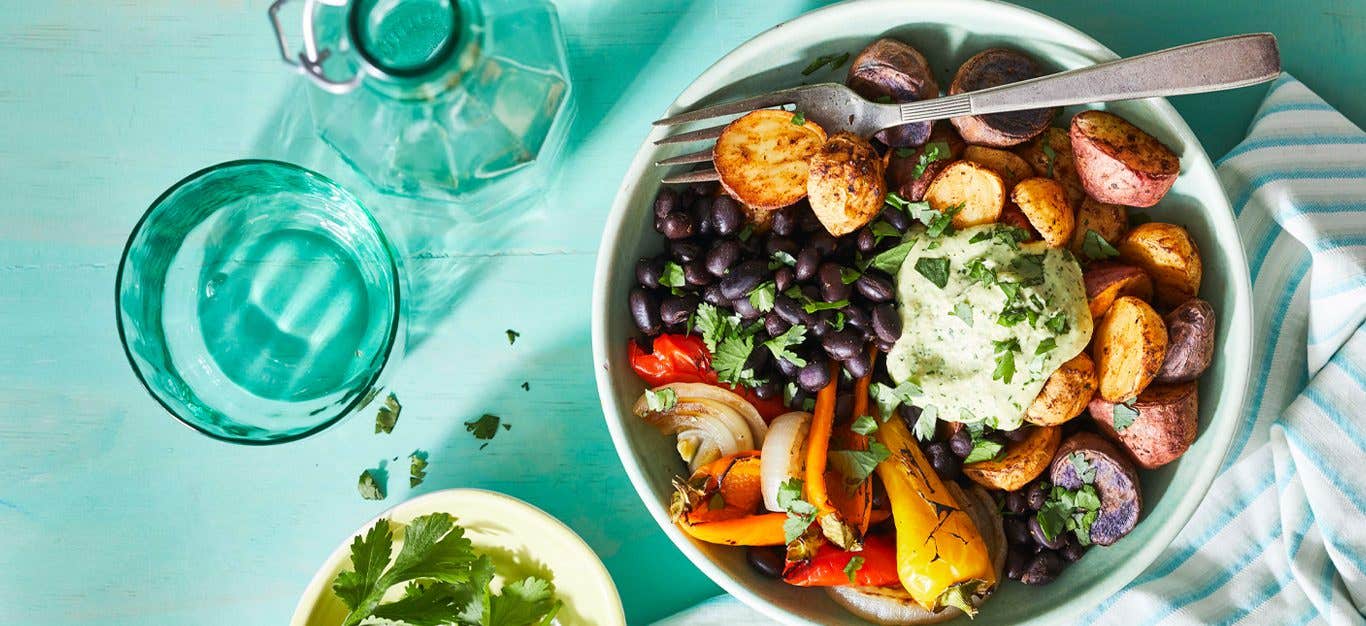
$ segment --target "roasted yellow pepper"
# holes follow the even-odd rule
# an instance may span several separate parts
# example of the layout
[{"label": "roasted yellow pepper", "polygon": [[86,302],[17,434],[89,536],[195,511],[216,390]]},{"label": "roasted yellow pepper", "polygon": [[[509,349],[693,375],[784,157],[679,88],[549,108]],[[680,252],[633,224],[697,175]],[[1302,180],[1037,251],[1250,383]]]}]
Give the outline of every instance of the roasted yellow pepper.
[{"label": "roasted yellow pepper", "polygon": [[975,614],[974,597],[986,594],[996,585],[996,573],[985,543],[972,520],[946,488],[925,458],[905,424],[899,417],[893,416],[876,430],[876,437],[892,454],[876,468],[888,496],[896,531],[898,576],[903,586],[915,601],[931,611],[937,612],[946,606],[955,606],[971,616]]}]

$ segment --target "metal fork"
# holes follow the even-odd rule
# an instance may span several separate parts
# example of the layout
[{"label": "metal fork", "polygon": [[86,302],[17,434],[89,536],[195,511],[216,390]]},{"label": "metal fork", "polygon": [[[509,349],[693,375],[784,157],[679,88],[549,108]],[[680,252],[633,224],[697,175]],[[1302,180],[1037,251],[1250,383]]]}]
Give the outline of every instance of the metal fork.
[{"label": "metal fork", "polygon": [[[1225,90],[1267,82],[1279,76],[1281,69],[1276,39],[1270,32],[1218,38],[976,91],[902,104],[886,104],[867,101],[842,84],[828,83],[791,88],[681,113],[655,121],[656,126],[683,124],[745,113],[756,109],[792,106],[829,132],[846,131],[868,137],[881,130],[908,123],[957,117],[1152,97],[1164,97]],[[717,139],[725,124],[664,137],[655,144],[668,144]],[[660,161],[657,166],[711,162],[712,147]],[[718,180],[716,169],[665,176],[665,184]]]}]

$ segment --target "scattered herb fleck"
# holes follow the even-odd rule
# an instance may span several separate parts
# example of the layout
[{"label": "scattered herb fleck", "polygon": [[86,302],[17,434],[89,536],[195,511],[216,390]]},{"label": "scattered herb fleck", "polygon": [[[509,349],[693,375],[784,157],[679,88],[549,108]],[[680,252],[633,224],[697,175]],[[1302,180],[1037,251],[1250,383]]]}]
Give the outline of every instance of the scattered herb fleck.
[{"label": "scattered herb fleck", "polygon": [[524,381],[520,386],[525,391],[529,391],[530,389],[529,381]]},{"label": "scattered herb fleck", "polygon": [[368,500],[383,500],[387,496],[384,484],[386,476],[384,470],[366,469],[361,473],[358,483],[358,489],[362,498]]},{"label": "scattered herb fleck", "polygon": [[672,388],[664,387],[657,389],[647,389],[644,393],[648,409],[652,411],[666,411],[676,406],[678,399],[676,391]]},{"label": "scattered herb fleck", "polygon": [[416,487],[424,481],[426,476],[426,469],[428,465],[428,453],[421,450],[416,450],[409,455],[410,465],[409,469],[410,477],[410,488]]},{"label": "scattered herb fleck", "polygon": [[803,126],[806,122],[806,118],[803,111],[795,111],[791,119],[791,123],[794,125]]},{"label": "scattered herb fleck", "polygon": [[1116,431],[1123,431],[1133,424],[1139,413],[1133,405],[1133,400],[1127,402],[1115,404],[1112,411],[1113,425]]},{"label": "scattered herb fleck", "polygon": [[947,285],[949,277],[949,266],[950,262],[947,257],[923,257],[917,260],[914,267],[917,271],[930,282],[936,286],[942,289]]},{"label": "scattered herb fleck", "polygon": [[401,413],[402,407],[394,393],[389,393],[382,406],[377,410],[374,433],[390,433],[392,432]]},{"label": "scattered herb fleck", "polygon": [[875,418],[869,415],[863,415],[854,420],[851,426],[851,430],[856,433],[862,435],[870,435],[878,429],[878,423]]},{"label": "scattered herb fleck", "polygon": [[[501,422],[501,417],[490,414],[485,414],[476,420],[469,421],[465,422],[466,429],[477,439],[487,441],[493,439]],[[486,443],[480,446],[481,450],[489,444]]]},{"label": "scattered herb fleck", "polygon": [[857,573],[862,567],[865,561],[864,557],[855,555],[851,557],[849,561],[844,568],[844,572],[851,584],[857,584]]},{"label": "scattered herb fleck", "polygon": [[1084,255],[1093,260],[1100,260],[1115,257],[1119,255],[1119,251],[1094,230],[1088,230],[1083,241],[1082,247],[1082,251]]},{"label": "scattered herb fleck", "polygon": [[818,57],[805,67],[801,72],[803,76],[807,76],[815,72],[828,65],[831,70],[837,69],[841,66],[848,60],[850,53],[846,51],[842,53],[825,55]]}]

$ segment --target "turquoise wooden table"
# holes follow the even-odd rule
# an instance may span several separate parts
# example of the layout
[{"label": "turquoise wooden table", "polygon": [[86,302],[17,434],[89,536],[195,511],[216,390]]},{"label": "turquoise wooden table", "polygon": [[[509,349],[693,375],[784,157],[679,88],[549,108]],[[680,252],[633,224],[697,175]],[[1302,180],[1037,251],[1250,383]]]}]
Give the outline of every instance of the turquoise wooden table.
[{"label": "turquoise wooden table", "polygon": [[[413,205],[360,193],[402,248],[412,284],[412,344],[394,385],[405,409],[393,434],[375,435],[370,416],[353,418],[305,441],[261,449],[218,443],[175,424],[135,381],[120,350],[114,326],[113,279],[124,238],[148,203],[178,178],[207,164],[242,157],[286,158],[316,168],[356,190],[365,186],[310,135],[301,80],[279,64],[261,2],[63,1],[8,3],[0,18],[0,438],[0,622],[18,624],[283,624],[317,564],[354,528],[384,508],[418,493],[458,486],[492,488],[528,500],[569,523],[600,554],[616,579],[631,624],[662,617],[719,591],[673,548],[630,488],[605,431],[594,387],[587,335],[590,285],[600,228],[620,177],[651,120],[693,76],[740,41],[820,3],[803,1],[563,0],[560,5],[579,105],[562,168],[520,219],[468,224],[440,206]],[[1270,30],[1280,35],[1286,67],[1362,126],[1366,115],[1360,83],[1366,72],[1366,6],[1356,0],[1303,0],[1229,11],[1220,0],[1148,0],[1130,5],[1082,0],[1039,0],[1024,3],[1087,31],[1123,55],[1236,32]],[[1215,157],[1239,140],[1262,93],[1260,89],[1175,101]],[[393,464],[386,502],[362,501],[354,485],[360,470]],[[481,451],[462,423],[488,411],[513,425]],[[407,488],[405,456],[416,448],[430,452],[430,477],[414,491]],[[512,346],[504,335],[508,328],[522,333]]]}]

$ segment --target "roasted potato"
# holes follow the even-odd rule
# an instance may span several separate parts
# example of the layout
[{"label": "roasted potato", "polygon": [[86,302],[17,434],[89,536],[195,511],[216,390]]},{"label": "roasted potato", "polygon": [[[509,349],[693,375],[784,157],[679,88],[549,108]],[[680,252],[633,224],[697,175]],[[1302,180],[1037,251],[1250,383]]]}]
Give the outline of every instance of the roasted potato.
[{"label": "roasted potato", "polygon": [[1184,227],[1166,223],[1151,222],[1134,227],[1116,246],[1122,260],[1144,269],[1153,280],[1156,303],[1165,307],[1172,307],[1196,296],[1199,292],[1202,277],[1202,263],[1198,248]]},{"label": "roasted potato", "polygon": [[[965,144],[950,125],[936,125],[925,145],[915,148],[903,148],[888,150],[885,157],[889,189],[896,192],[909,201],[918,202],[923,200],[925,193],[935,176],[963,153]],[[927,161],[924,168],[919,167],[923,154],[933,146],[937,158]]]},{"label": "roasted potato", "polygon": [[[889,99],[897,104],[938,97],[940,89],[924,56],[912,46],[896,39],[881,38],[863,49],[851,63],[846,83],[852,90],[868,100]],[[897,126],[879,131],[874,137],[892,148],[924,145],[930,134],[934,123],[927,121]]]},{"label": "roasted potato", "polygon": [[1099,320],[1107,313],[1116,298],[1123,296],[1131,296],[1147,301],[1151,301],[1153,290],[1151,278],[1141,269],[1133,266],[1110,262],[1095,262],[1088,265],[1083,275],[1083,279],[1088,301],[1088,305],[1093,319]]},{"label": "roasted potato", "polygon": [[[1014,146],[1034,138],[1048,127],[1058,112],[1058,108],[1042,108],[1015,112],[955,117],[950,120],[967,142],[995,147]],[[976,54],[959,67],[949,88],[950,95],[976,91],[1040,76],[1043,72],[1039,65],[1030,57],[1018,51],[1002,48],[991,48]]]},{"label": "roasted potato", "polygon": [[1108,312],[1097,326],[1093,343],[1094,356],[1097,368],[1099,396],[1111,402],[1123,402],[1135,397],[1149,385],[1162,365],[1168,342],[1167,331],[1162,319],[1147,302],[1132,296],[1121,296],[1115,299]]},{"label": "roasted potato", "polygon": [[1051,178],[1031,177],[1021,181],[1011,190],[1011,199],[1020,209],[1048,247],[1061,248],[1066,247],[1071,241],[1075,225],[1073,211],[1069,204],[1062,186]]},{"label": "roasted potato", "polygon": [[1050,375],[1040,393],[1026,410],[1025,417],[1026,421],[1041,426],[1056,426],[1071,420],[1085,411],[1088,403],[1096,391],[1097,383],[1094,363],[1087,353],[1083,352],[1066,362]]},{"label": "roasted potato", "polygon": [[1189,449],[1196,437],[1198,426],[1198,390],[1193,382],[1170,384],[1154,384],[1149,387],[1129,406],[1137,415],[1128,415],[1133,421],[1122,429],[1115,426],[1115,410],[1118,405],[1097,397],[1090,403],[1089,412],[1098,428],[1120,443],[1142,469],[1155,469],[1177,459]]},{"label": "roasted potato", "polygon": [[1213,359],[1215,332],[1215,315],[1213,309],[1206,301],[1197,298],[1186,301],[1168,313],[1164,317],[1168,332],[1169,342],[1164,361],[1154,381],[1158,383],[1181,383],[1195,380],[1207,369]]},{"label": "roasted potato", "polygon": [[963,474],[975,482],[989,489],[1012,491],[1019,489],[1040,475],[1048,468],[1061,439],[1060,428],[1049,426],[1033,426],[1025,439],[1007,444],[1003,458],[998,460],[970,463],[962,466]]},{"label": "roasted potato", "polygon": [[934,179],[927,190],[924,199],[933,209],[941,211],[961,205],[961,209],[953,218],[952,223],[955,228],[964,228],[969,226],[996,222],[1002,210],[1006,197],[1006,189],[1000,176],[986,167],[967,161],[955,161],[946,166]]},{"label": "roasted potato", "polygon": [[[1071,436],[1060,445],[1051,465],[1050,479],[1053,484],[1069,489],[1080,489],[1085,482],[1080,474],[1082,468],[1095,473],[1091,481],[1101,501],[1099,512],[1090,529],[1089,538],[1093,543],[1104,546],[1113,544],[1133,529],[1137,522],[1142,508],[1141,489],[1136,469],[1127,457],[1104,437],[1090,432],[1080,432]],[[1074,460],[1074,453],[1080,456]]]},{"label": "roasted potato", "polygon": [[725,127],[713,149],[713,160],[725,191],[743,204],[758,210],[772,210],[792,204],[807,194],[808,161],[826,141],[826,133],[819,125],[809,120],[799,124],[792,112],[762,108],[738,118]]},{"label": "roasted potato", "polygon": [[1119,242],[1128,228],[1128,218],[1126,209],[1120,205],[1099,202],[1089,197],[1084,197],[1076,213],[1076,226],[1073,233],[1071,248],[1075,254],[1081,254],[1087,231],[1094,231],[1108,243]]},{"label": "roasted potato", "polygon": [[1021,181],[1033,175],[1033,169],[1023,158],[1009,151],[978,145],[972,145],[963,150],[962,159],[988,167],[1000,175],[1008,188],[1013,188]]},{"label": "roasted potato", "polygon": [[1054,127],[1050,127],[1034,140],[1018,148],[1018,154],[1029,163],[1037,176],[1052,178],[1062,184],[1070,204],[1074,209],[1080,206],[1085,197],[1085,192],[1077,175],[1070,139],[1066,130]]},{"label": "roasted potato", "polygon": [[830,137],[809,160],[809,174],[806,185],[808,198],[812,210],[831,235],[838,236],[854,231],[871,221],[882,209],[886,195],[883,161],[869,142],[858,135],[841,131]]},{"label": "roasted potato", "polygon": [[1040,237],[1021,209],[1013,202],[1008,199],[1007,200],[998,219],[998,222],[1016,227],[1026,232],[1029,237],[1024,241],[1037,241]]},{"label": "roasted potato", "polygon": [[1087,110],[1073,117],[1069,132],[1078,174],[1087,193],[1099,201],[1139,207],[1153,206],[1166,194],[1177,178],[1180,168],[1178,157],[1158,140],[1117,115],[1100,110]]}]

